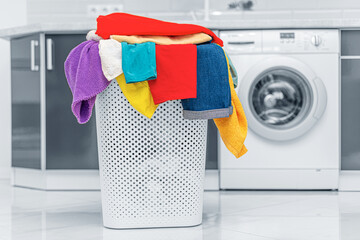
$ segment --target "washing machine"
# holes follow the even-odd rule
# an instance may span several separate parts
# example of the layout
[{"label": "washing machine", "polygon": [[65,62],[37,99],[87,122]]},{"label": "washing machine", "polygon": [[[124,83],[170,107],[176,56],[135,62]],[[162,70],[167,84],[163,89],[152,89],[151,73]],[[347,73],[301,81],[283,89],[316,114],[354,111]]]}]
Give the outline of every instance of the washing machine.
[{"label": "washing machine", "polygon": [[249,151],[242,157],[237,160],[226,148],[219,138],[220,189],[338,189],[340,149],[340,129],[339,98],[340,94],[339,59],[339,31],[332,29],[325,29],[293,30],[222,31],[219,35],[224,42],[224,47],[237,70],[239,83],[236,90],[241,101],[248,121],[248,133],[245,144]]}]

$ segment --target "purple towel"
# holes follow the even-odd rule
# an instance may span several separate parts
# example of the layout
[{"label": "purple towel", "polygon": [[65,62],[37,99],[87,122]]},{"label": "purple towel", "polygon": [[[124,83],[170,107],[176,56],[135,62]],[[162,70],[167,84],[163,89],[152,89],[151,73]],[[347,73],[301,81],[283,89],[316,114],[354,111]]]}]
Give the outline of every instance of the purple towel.
[{"label": "purple towel", "polygon": [[69,54],[65,62],[65,74],[70,88],[73,95],[73,99],[71,107],[74,114],[80,124],[83,124],[89,121],[96,98],[96,95],[106,89],[110,82],[105,77],[102,72],[100,56],[99,55],[98,42],[94,41],[85,41],[74,48]]}]

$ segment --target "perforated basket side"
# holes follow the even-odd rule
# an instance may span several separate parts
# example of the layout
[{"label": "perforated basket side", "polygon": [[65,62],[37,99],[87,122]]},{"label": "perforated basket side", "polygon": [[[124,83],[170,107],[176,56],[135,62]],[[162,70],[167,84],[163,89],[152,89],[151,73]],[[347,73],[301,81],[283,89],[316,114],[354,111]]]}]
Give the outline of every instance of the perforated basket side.
[{"label": "perforated basket side", "polygon": [[122,93],[116,81],[112,81],[106,90],[97,96],[96,107],[96,116],[102,199],[104,226],[114,228],[135,228],[158,227],[190,226],[200,224],[202,217],[202,200],[205,165],[207,120],[185,120],[182,116],[182,107],[180,101],[170,101],[160,105],[150,120],[134,110]]}]

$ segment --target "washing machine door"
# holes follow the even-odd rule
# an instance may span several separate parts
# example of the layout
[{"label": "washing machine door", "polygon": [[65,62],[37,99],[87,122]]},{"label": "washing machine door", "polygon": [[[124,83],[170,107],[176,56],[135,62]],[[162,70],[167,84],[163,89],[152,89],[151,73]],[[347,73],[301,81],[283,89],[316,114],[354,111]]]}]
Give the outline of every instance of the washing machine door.
[{"label": "washing machine door", "polygon": [[326,107],[327,98],[324,84],[308,66],[295,58],[278,56],[266,59],[251,68],[241,81],[239,88],[239,96],[242,101],[249,125],[250,129],[259,135],[267,139],[281,141],[294,139],[303,135],[313,127],[321,117]]}]

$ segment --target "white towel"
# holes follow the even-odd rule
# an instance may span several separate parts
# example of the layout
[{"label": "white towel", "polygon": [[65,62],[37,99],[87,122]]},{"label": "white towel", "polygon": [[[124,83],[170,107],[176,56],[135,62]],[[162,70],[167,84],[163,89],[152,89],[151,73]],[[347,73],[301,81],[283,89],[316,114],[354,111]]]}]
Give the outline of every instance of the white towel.
[{"label": "white towel", "polygon": [[86,40],[90,41],[89,40],[99,41],[103,39],[103,38],[99,36],[95,33],[96,31],[97,30],[92,30],[88,32],[86,38]]},{"label": "white towel", "polygon": [[99,53],[101,60],[102,70],[105,77],[110,81],[117,77],[123,73],[122,64],[122,48],[121,43],[115,40],[111,39],[106,39],[108,40],[100,40],[99,43]]}]

